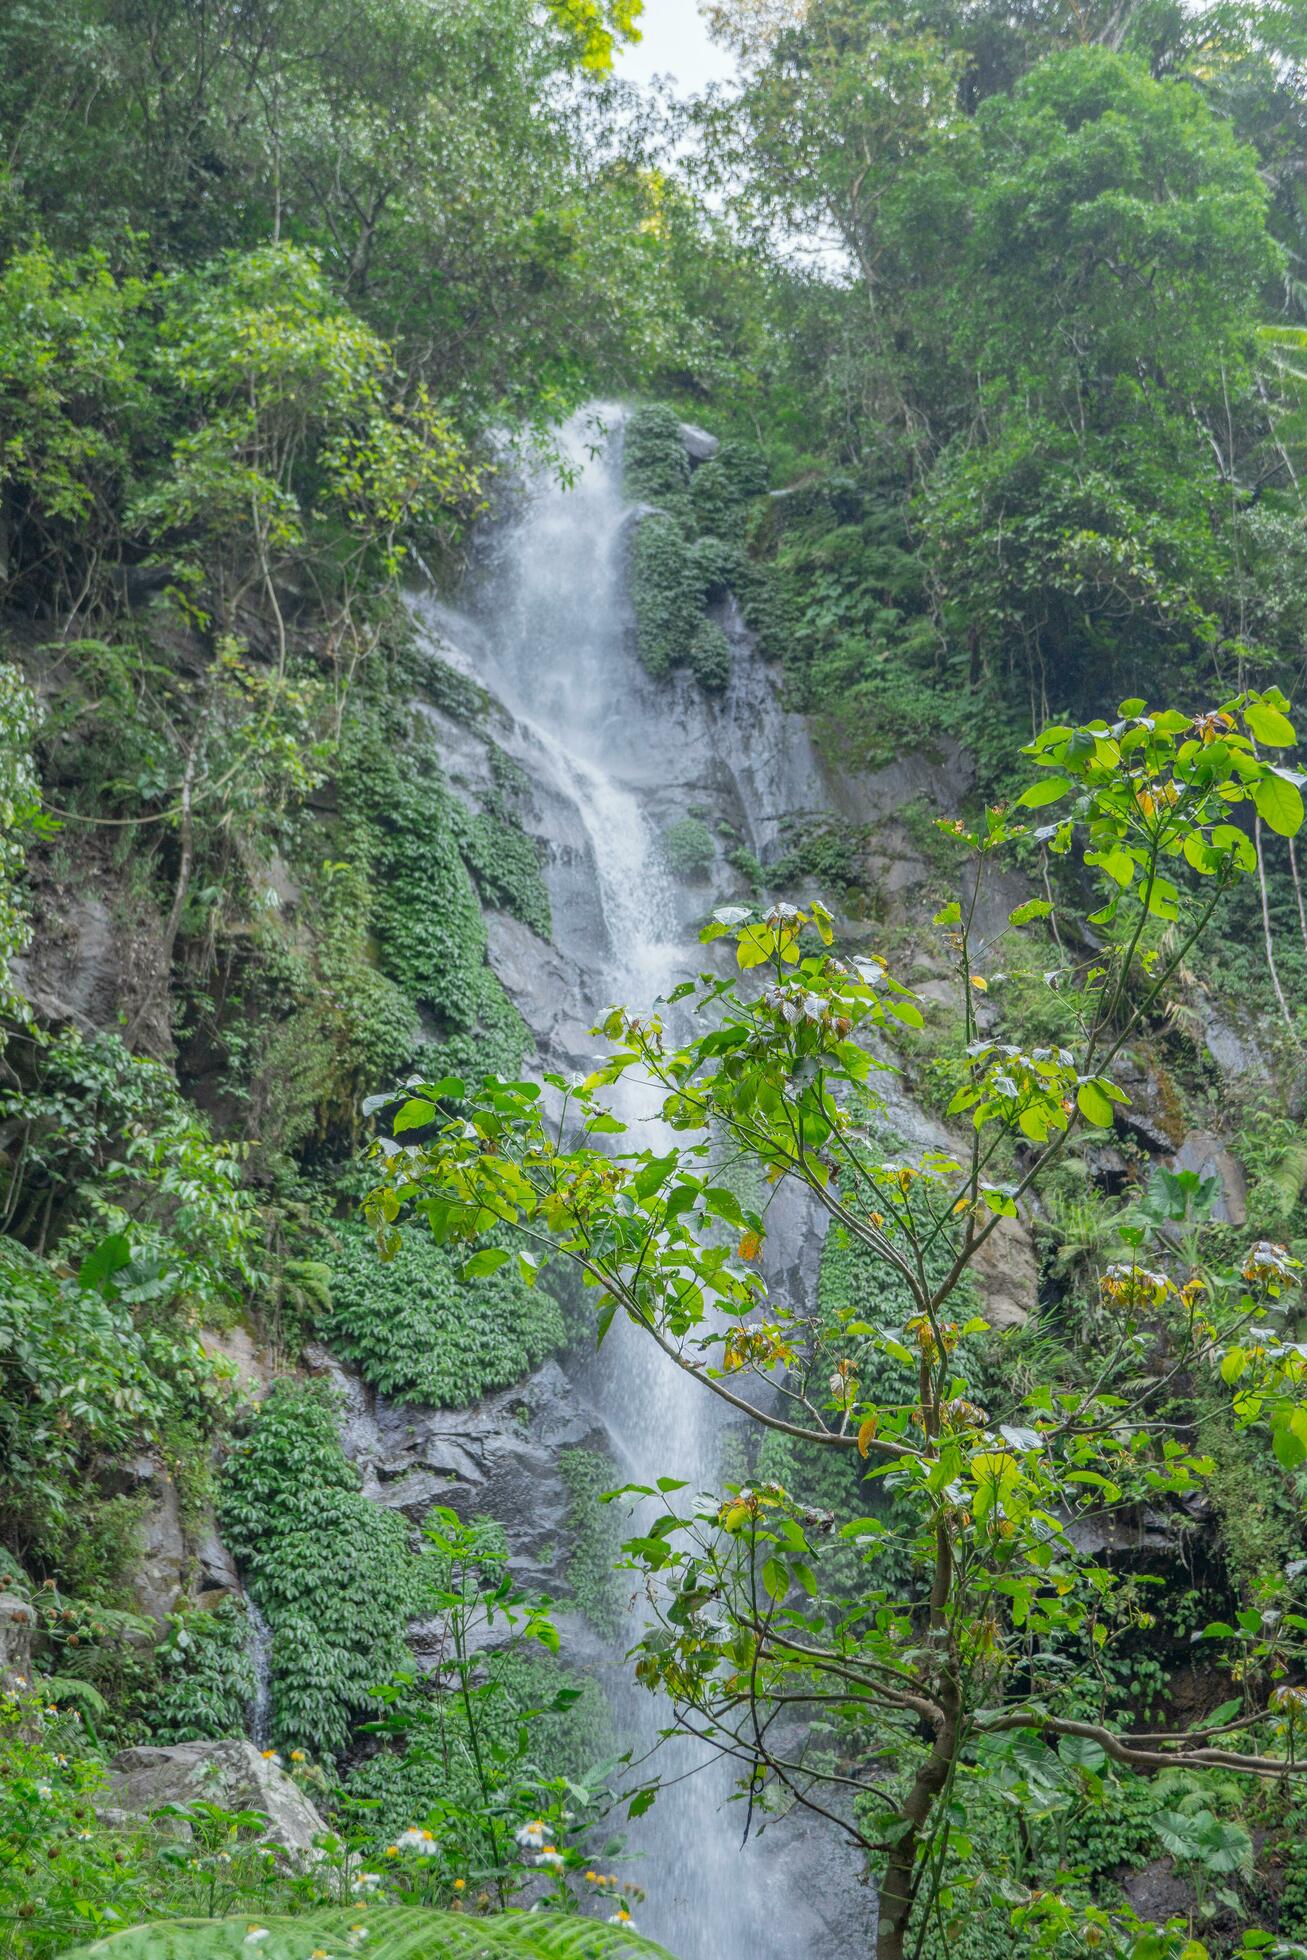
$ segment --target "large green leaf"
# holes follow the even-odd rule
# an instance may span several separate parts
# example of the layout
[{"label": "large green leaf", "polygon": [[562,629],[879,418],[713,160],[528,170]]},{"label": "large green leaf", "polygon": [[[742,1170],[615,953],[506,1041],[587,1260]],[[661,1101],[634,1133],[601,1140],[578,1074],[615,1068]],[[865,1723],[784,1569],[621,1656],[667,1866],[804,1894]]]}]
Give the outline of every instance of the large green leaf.
[{"label": "large green leaf", "polygon": [[[357,1952],[370,1960],[672,1960],[665,1950],[624,1927],[577,1916],[512,1911],[481,1918],[428,1909],[376,1907],[331,1910],[266,1918],[256,1912],[218,1920],[174,1920],[115,1933],[65,1956],[65,1960],[305,1960],[315,1948],[339,1960]],[[366,1941],[358,1939],[357,1928],[366,1928]]]}]

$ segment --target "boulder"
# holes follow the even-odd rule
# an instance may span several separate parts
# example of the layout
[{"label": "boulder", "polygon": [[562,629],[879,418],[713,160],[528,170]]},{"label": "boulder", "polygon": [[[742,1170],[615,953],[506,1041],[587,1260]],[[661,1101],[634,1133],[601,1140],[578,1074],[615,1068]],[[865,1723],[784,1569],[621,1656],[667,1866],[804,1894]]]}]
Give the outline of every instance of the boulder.
[{"label": "boulder", "polygon": [[112,1760],[105,1784],[108,1807],[135,1817],[146,1816],[168,1804],[185,1805],[197,1800],[214,1803],[228,1810],[255,1809],[268,1819],[263,1835],[297,1863],[308,1862],[327,1827],[313,1804],[272,1758],[264,1756],[246,1740],[202,1741],[166,1746],[140,1746],[127,1749]]},{"label": "boulder", "polygon": [[688,423],[680,423],[679,430],[682,442],[692,467],[711,459],[720,447],[719,439],[696,425]]},{"label": "boulder", "polygon": [[171,1477],[160,1466],[156,1478],[147,1486],[152,1503],[141,1524],[141,1559],[131,1579],[133,1597],[142,1614],[160,1623],[179,1606],[186,1592],[189,1562],[177,1490]]},{"label": "boulder", "polygon": [[1171,1167],[1174,1172],[1193,1171],[1202,1179],[1215,1177],[1219,1188],[1212,1215],[1219,1222],[1242,1226],[1247,1222],[1247,1186],[1241,1167],[1218,1137],[1204,1130],[1197,1130],[1188,1134],[1172,1160]]},{"label": "boulder", "polygon": [[26,1685],[30,1681],[32,1672],[32,1644],[36,1626],[36,1615],[31,1605],[12,1593],[0,1592],[0,1688],[8,1690]]},{"label": "boulder", "polygon": [[220,1358],[229,1364],[238,1391],[255,1399],[261,1398],[277,1372],[272,1350],[256,1342],[242,1325],[223,1329],[201,1328],[200,1339],[210,1357]]}]

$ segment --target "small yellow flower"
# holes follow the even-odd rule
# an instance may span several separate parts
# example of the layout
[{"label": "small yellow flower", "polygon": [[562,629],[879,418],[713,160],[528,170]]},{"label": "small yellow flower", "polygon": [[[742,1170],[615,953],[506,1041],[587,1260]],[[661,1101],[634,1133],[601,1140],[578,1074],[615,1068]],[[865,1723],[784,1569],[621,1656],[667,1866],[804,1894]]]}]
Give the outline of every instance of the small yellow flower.
[{"label": "small yellow flower", "polygon": [[305,1752],[297,1749],[290,1752],[290,1759],[292,1763],[301,1763],[306,1761],[306,1757]]},{"label": "small yellow flower", "polygon": [[458,1878],[453,1883],[453,1888],[456,1893],[460,1893],[466,1889],[466,1880],[462,1878]]}]

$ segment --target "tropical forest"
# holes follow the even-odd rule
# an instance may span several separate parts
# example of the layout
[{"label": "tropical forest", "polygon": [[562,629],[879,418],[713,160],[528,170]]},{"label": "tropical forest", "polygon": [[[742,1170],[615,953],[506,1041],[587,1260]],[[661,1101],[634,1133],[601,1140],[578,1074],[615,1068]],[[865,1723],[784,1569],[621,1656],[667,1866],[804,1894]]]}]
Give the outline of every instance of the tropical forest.
[{"label": "tropical forest", "polygon": [[0,0],[0,1960],[1307,1960],[1307,3],[1262,0]]}]

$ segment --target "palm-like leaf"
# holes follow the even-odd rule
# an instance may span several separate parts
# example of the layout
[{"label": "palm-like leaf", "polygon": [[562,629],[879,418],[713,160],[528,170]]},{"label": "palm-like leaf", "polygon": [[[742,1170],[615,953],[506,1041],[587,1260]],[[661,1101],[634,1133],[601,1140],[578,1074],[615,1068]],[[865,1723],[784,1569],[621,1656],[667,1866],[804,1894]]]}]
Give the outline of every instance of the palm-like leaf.
[{"label": "palm-like leaf", "polygon": [[[509,1911],[482,1919],[425,1908],[382,1908],[323,1911],[288,1917],[265,1918],[253,1913],[220,1920],[174,1920],[115,1933],[65,1956],[65,1960],[304,1960],[315,1948],[342,1960],[358,1949],[369,1960],[672,1960],[665,1950],[627,1928],[582,1917]],[[252,1942],[249,1934],[257,1926],[265,1935]],[[366,1928],[366,1945],[358,1941],[358,1927]]]}]

